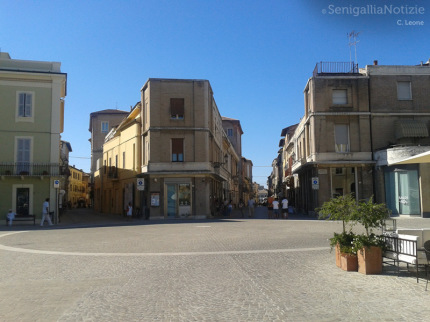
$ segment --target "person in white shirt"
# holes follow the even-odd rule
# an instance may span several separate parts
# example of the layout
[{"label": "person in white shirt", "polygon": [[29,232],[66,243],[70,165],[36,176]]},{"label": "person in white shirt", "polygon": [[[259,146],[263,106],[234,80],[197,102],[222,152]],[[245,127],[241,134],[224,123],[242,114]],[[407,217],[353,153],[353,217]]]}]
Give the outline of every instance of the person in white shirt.
[{"label": "person in white shirt", "polygon": [[9,211],[6,216],[9,223],[8,224],[10,228],[12,225],[13,220],[15,217],[15,213],[11,210],[13,209],[9,209]]},{"label": "person in white shirt", "polygon": [[46,198],[44,202],[43,201],[42,217],[40,226],[43,226],[45,219],[47,220],[49,225],[51,226],[53,225],[51,221],[51,219],[49,213],[49,198]]},{"label": "person in white shirt", "polygon": [[279,218],[279,203],[277,198],[272,202],[273,208],[273,210],[274,218],[277,219]]},{"label": "person in white shirt", "polygon": [[282,201],[281,200],[282,206],[282,212],[284,219],[288,219],[288,202],[287,198],[284,197]]},{"label": "person in white shirt", "polygon": [[249,199],[248,202],[248,207],[249,215],[247,215],[251,218],[253,218],[255,214],[254,211],[254,201],[253,199]]}]

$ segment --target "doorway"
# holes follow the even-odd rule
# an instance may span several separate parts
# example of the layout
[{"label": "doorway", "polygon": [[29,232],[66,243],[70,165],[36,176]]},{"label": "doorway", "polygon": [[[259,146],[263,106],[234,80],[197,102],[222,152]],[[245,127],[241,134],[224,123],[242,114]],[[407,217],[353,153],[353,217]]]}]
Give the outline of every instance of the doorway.
[{"label": "doorway", "polygon": [[17,188],[16,193],[16,213],[22,215],[27,215],[29,214],[30,194],[30,189],[28,188]]},{"label": "doorway", "polygon": [[191,215],[191,183],[166,183],[167,207],[167,218],[176,218],[187,217]]}]

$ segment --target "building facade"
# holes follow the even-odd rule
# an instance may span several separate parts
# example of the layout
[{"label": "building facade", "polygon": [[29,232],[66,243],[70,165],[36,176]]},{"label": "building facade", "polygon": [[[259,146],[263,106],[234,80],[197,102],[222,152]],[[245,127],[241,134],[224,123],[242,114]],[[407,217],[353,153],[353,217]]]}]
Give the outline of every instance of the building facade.
[{"label": "building facade", "polygon": [[64,99],[66,95],[67,74],[61,72],[61,64],[57,62],[32,61],[11,59],[9,53],[0,53],[0,108],[3,113],[0,123],[0,149],[2,153],[0,157],[0,213],[6,213],[9,208],[19,214],[33,214],[40,219],[42,212],[42,202],[49,197],[51,201],[51,211],[54,211],[54,221],[58,220],[58,199],[59,187],[57,183],[64,179],[60,166],[60,136],[63,131],[64,123]]},{"label": "building facade", "polygon": [[103,162],[99,170],[95,172],[95,208],[103,212],[121,213],[129,202],[142,214],[151,218],[204,218],[213,216],[217,205],[225,200],[230,200],[234,203],[238,203],[240,197],[239,176],[241,156],[223,128],[223,122],[215,101],[209,81],[202,80],[156,79],[150,78],[141,89],[141,100],[119,125],[106,136],[103,148]]},{"label": "building facade", "polygon": [[89,181],[90,175],[84,172],[84,171],[73,166],[69,166],[70,176],[69,175],[67,194],[66,193],[67,207],[70,208],[84,208],[90,206],[89,189]]},{"label": "building facade", "polygon": [[359,70],[357,65],[352,63],[318,63],[304,90],[305,100],[305,114],[295,130],[292,138],[286,138],[284,150],[288,152],[287,157],[292,156],[293,163],[291,169],[294,180],[294,192],[295,204],[299,211],[311,213],[324,202],[339,195],[354,194],[357,200],[370,198],[373,194],[377,202],[385,202],[395,215],[413,215],[428,216],[430,208],[423,192],[428,189],[429,164],[424,163],[403,165],[398,163],[404,159],[430,150],[428,130],[430,119],[428,108],[430,81],[430,70],[428,65],[410,66],[380,66],[376,63]]}]

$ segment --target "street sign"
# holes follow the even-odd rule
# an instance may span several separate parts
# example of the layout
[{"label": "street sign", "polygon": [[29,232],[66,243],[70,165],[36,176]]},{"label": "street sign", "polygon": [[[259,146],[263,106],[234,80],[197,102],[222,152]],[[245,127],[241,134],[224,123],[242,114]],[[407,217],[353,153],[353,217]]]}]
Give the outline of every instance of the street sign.
[{"label": "street sign", "polygon": [[54,180],[54,188],[60,188],[60,180]]},{"label": "street sign", "polygon": [[144,179],[142,178],[138,178],[137,181],[137,190],[141,191],[145,189]]},{"label": "street sign", "polygon": [[312,177],[312,189],[317,190],[319,189],[319,178],[317,177]]}]

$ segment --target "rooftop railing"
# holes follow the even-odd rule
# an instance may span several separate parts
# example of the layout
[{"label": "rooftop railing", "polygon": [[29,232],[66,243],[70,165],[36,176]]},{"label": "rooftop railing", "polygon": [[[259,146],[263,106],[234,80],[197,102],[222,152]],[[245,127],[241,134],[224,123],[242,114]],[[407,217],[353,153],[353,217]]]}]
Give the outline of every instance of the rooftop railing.
[{"label": "rooftop railing", "polygon": [[358,64],[357,64],[353,62],[320,62],[318,63],[317,63],[314,69],[313,74],[314,77],[319,75],[332,74],[351,74],[355,75],[359,74]]}]

